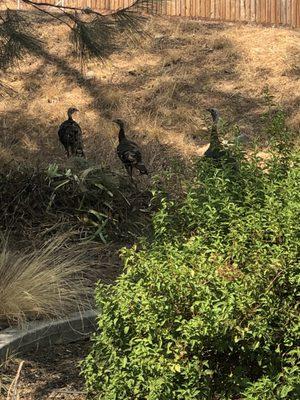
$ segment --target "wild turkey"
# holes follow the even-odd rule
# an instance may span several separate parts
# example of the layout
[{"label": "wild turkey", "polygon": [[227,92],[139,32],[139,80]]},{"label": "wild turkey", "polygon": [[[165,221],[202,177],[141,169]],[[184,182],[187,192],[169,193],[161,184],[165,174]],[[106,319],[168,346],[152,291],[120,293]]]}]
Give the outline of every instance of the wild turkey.
[{"label": "wild turkey", "polygon": [[236,160],[228,149],[224,147],[219,138],[218,131],[218,124],[220,116],[219,111],[214,108],[210,108],[206,110],[211,114],[213,121],[210,138],[210,143],[209,147],[204,154],[205,157],[213,159],[215,161],[219,161],[223,160],[229,163],[235,164]]},{"label": "wild turkey", "polygon": [[120,159],[124,165],[131,179],[132,177],[133,167],[139,170],[140,174],[149,174],[142,160],[142,156],[139,148],[137,144],[132,141],[128,140],[125,134],[124,126],[124,122],[119,118],[112,121],[119,126],[119,143],[117,147],[117,153]]},{"label": "wild turkey", "polygon": [[60,141],[64,147],[67,155],[67,157],[74,156],[80,156],[85,158],[85,155],[83,149],[82,131],[78,123],[74,121],[72,115],[79,110],[75,108],[69,108],[67,112],[68,119],[61,124],[59,128],[58,135]]}]

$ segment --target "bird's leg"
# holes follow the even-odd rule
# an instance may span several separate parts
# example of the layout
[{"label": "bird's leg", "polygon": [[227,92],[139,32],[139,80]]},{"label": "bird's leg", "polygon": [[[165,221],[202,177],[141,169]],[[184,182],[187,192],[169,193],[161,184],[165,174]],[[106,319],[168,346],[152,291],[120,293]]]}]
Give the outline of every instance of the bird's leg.
[{"label": "bird's leg", "polygon": [[86,159],[86,158],[82,145],[77,151],[78,155],[79,155],[85,159]]},{"label": "bird's leg", "polygon": [[70,156],[69,149],[67,145],[65,148],[65,149],[67,157],[68,159]]},{"label": "bird's leg", "polygon": [[133,167],[134,166],[130,165],[130,175],[131,181],[135,188],[136,190],[137,188],[137,183],[134,181],[133,176]]},{"label": "bird's leg", "polygon": [[125,167],[127,172],[131,179],[132,181],[132,167],[130,165],[126,165],[125,163]]},{"label": "bird's leg", "polygon": [[132,165],[125,165],[126,170],[130,178],[131,183],[136,187],[136,184],[134,180],[133,179],[133,169]]},{"label": "bird's leg", "polygon": [[71,145],[71,154],[73,157],[76,156],[76,149],[74,145]]}]

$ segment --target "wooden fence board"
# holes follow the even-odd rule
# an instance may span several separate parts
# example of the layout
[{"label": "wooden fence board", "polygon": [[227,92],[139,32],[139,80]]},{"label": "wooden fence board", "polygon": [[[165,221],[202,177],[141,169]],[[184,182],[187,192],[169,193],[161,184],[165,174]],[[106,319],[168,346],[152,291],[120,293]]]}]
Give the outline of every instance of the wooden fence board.
[{"label": "wooden fence board", "polygon": [[[190,18],[225,21],[255,22],[263,24],[280,25],[284,25],[296,28],[300,28],[300,0],[164,0],[160,3],[153,0],[147,0],[147,8],[148,12],[170,16],[180,16]],[[133,0],[64,0],[64,4],[75,7],[90,7],[99,11],[108,11],[126,7],[132,4]],[[30,6],[16,0],[0,0],[0,9],[4,9],[6,4],[11,8],[17,8],[19,3],[21,9],[26,9]],[[57,4],[59,0],[42,0],[52,4]]]}]

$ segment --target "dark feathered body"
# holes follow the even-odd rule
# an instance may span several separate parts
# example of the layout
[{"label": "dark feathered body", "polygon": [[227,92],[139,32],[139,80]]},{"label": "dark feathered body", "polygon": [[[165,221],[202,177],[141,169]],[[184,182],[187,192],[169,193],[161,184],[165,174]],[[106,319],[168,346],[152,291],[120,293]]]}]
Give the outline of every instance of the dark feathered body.
[{"label": "dark feathered body", "polygon": [[138,169],[141,174],[149,174],[142,160],[142,156],[140,150],[138,146],[135,142],[128,140],[125,134],[124,127],[122,122],[118,122],[114,121],[119,125],[120,129],[119,134],[119,143],[117,147],[117,152],[118,156],[124,165],[128,173],[132,178],[132,172],[133,168]]},{"label": "dark feathered body", "polygon": [[229,149],[224,148],[219,138],[218,131],[218,124],[219,114],[217,110],[215,109],[210,109],[208,110],[211,114],[213,119],[213,124],[211,130],[210,143],[209,147],[204,154],[205,157],[213,159],[215,161],[219,161],[223,160],[230,163],[235,163],[236,161],[229,150]]},{"label": "dark feathered body", "polygon": [[209,158],[216,159],[214,160],[221,158],[224,153],[225,149],[223,148],[222,144],[219,139],[218,134],[217,127],[217,123],[214,122],[214,123],[211,130],[210,143],[209,147],[204,154],[204,156]]},{"label": "dark feathered body", "polygon": [[58,133],[59,139],[66,151],[68,157],[73,156],[79,156],[84,157],[82,134],[82,131],[78,123],[72,119],[71,115],[69,118],[60,125]]}]

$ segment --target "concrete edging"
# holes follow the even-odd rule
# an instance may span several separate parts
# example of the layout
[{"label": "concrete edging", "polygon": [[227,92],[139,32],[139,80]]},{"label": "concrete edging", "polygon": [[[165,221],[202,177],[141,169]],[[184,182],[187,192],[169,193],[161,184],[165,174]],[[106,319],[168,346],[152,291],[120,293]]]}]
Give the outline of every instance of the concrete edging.
[{"label": "concrete edging", "polygon": [[6,359],[10,356],[32,348],[38,348],[42,346],[49,346],[55,344],[68,343],[87,338],[97,329],[97,317],[99,312],[92,310],[87,310],[89,311],[75,313],[63,319],[46,321],[39,321],[29,322],[23,329],[9,328],[3,330],[0,334],[0,361]]}]

